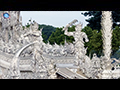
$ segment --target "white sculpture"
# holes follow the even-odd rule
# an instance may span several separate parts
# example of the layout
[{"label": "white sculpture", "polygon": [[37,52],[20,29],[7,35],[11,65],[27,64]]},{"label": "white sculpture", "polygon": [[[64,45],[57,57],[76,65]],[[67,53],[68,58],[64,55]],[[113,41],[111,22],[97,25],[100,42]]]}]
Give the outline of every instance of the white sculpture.
[{"label": "white sculpture", "polygon": [[[118,65],[120,62],[119,60],[113,59],[110,58],[111,51],[111,47],[112,27],[111,12],[109,11],[103,11],[102,14],[102,18],[101,22],[102,26],[103,45],[104,51],[104,55],[99,58],[98,58],[96,54],[93,54],[93,58],[91,60],[86,54],[87,48],[84,47],[84,43],[89,41],[86,34],[80,30],[83,28],[81,23],[76,24],[75,27],[75,31],[73,32],[68,32],[68,27],[69,27],[75,24],[79,20],[74,20],[68,24],[67,24],[65,28],[63,28],[65,34],[69,36],[73,36],[75,40],[72,44],[68,44],[65,39],[65,45],[58,45],[55,43],[54,45],[50,45],[49,41],[47,44],[43,43],[42,32],[42,28],[39,32],[38,27],[38,23],[35,22],[31,23],[30,21],[30,26],[29,28],[25,27],[23,31],[22,25],[22,17],[19,16],[20,12],[18,11],[3,11],[9,13],[11,17],[10,19],[6,19],[2,17],[1,18],[2,23],[0,36],[0,52],[5,53],[14,57],[10,60],[5,59],[8,63],[8,61],[11,61],[10,66],[10,68],[6,69],[6,73],[2,73],[2,75],[0,78],[10,78],[31,79],[56,79],[57,77],[56,73],[59,69],[55,67],[55,63],[69,63],[69,60],[64,60],[60,58],[62,57],[69,58],[69,54],[70,55],[74,57],[75,54],[76,59],[71,60],[73,64],[81,69],[83,74],[89,78],[97,79],[98,78],[119,78],[120,71]],[[19,63],[21,56],[22,58],[29,57],[32,59],[29,64],[32,69],[32,72],[20,72],[20,67],[19,69],[20,61]],[[43,57],[44,55],[48,56],[49,54],[50,58],[47,58]],[[112,71],[111,69],[112,67],[116,68]],[[26,64],[25,63],[24,60],[22,63]],[[116,61],[113,64],[112,61]],[[57,60],[59,58],[62,60]],[[86,40],[84,42],[83,38],[84,39]],[[75,60],[75,62],[72,61]],[[20,20],[18,19],[21,18]]]},{"label": "white sculpture", "polygon": [[102,11],[102,21],[101,19],[102,30],[103,44],[103,49],[104,55],[108,61],[109,59],[110,61],[111,47],[112,33],[112,23],[113,25],[112,18],[112,12],[110,11]]},{"label": "white sculpture", "polygon": [[48,79],[56,79],[57,77],[56,73],[58,70],[57,68],[57,71],[53,64],[49,64],[48,67],[48,75],[49,75]]},{"label": "white sculpture", "polygon": [[86,49],[88,49],[84,47],[84,43],[83,38],[84,38],[86,43],[87,42],[89,41],[86,34],[83,32],[81,32],[82,26],[82,24],[80,23],[76,25],[75,26],[75,31],[73,32],[69,32],[67,31],[69,26],[70,26],[77,22],[77,20],[74,20],[66,26],[63,30],[65,30],[65,35],[72,36],[74,37],[75,41],[73,44],[74,44],[75,52],[75,56],[77,60],[77,62],[75,59],[75,64],[80,66],[80,69],[84,72],[82,73],[86,73],[86,76],[91,66],[91,62],[89,57],[85,55],[86,53]]}]

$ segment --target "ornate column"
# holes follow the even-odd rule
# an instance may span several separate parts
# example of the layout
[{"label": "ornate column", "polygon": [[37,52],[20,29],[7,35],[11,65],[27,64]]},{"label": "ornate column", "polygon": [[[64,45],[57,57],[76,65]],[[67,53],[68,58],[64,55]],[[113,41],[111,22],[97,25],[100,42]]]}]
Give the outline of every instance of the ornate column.
[{"label": "ornate column", "polygon": [[103,41],[103,50],[104,56],[109,62],[110,60],[110,56],[112,49],[111,51],[111,47],[112,33],[112,24],[113,26],[112,17],[112,12],[110,11],[102,11],[102,17],[101,21],[102,31],[102,35],[103,39],[102,37]]}]

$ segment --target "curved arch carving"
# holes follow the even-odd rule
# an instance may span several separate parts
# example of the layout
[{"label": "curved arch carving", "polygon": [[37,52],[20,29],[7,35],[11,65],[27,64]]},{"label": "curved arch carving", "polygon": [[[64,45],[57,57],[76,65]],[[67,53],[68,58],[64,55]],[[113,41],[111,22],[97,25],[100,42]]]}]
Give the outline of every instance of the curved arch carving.
[{"label": "curved arch carving", "polygon": [[19,50],[17,52],[13,58],[11,63],[10,68],[11,76],[14,78],[18,79],[20,75],[19,62],[19,57],[22,52],[27,48],[32,45],[38,43],[38,41],[35,41],[35,42],[28,44],[23,47]]}]

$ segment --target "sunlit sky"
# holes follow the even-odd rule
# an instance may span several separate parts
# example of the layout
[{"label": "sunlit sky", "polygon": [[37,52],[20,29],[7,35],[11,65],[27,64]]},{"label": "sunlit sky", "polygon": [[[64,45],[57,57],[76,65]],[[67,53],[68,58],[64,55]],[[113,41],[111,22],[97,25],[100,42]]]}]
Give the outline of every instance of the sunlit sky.
[{"label": "sunlit sky", "polygon": [[83,23],[83,27],[86,26],[87,22],[84,20],[88,18],[89,17],[86,17],[80,13],[84,12],[86,11],[21,11],[21,13],[23,25],[26,25],[31,18],[33,22],[34,19],[37,23],[42,24],[51,25],[55,27],[62,27],[67,25],[65,24],[67,24],[72,21],[72,20],[77,19],[78,21]]}]

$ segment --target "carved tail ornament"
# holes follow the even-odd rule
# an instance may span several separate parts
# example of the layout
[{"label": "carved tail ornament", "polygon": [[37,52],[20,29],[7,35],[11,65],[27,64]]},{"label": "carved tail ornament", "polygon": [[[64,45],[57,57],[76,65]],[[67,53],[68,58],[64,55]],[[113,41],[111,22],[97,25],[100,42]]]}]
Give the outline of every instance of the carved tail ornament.
[{"label": "carved tail ornament", "polygon": [[38,41],[35,41],[35,42],[28,44],[23,47],[19,50],[17,52],[13,58],[10,66],[11,76],[14,78],[18,79],[20,75],[19,64],[19,57],[22,52],[27,48],[32,45],[36,43],[38,43]]}]

